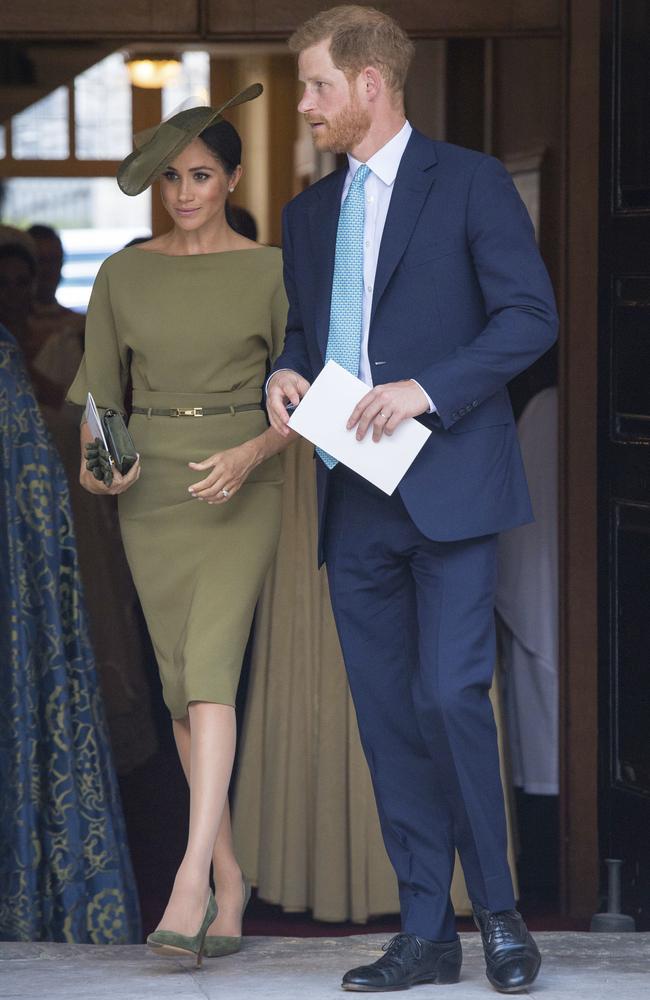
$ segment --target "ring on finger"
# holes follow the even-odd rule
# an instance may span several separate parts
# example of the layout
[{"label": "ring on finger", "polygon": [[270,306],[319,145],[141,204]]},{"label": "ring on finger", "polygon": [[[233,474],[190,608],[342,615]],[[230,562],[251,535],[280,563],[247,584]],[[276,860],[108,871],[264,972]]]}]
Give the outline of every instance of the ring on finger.
[{"label": "ring on finger", "polygon": [[379,414],[383,419],[387,421],[389,418],[389,416],[384,413],[382,409]]},{"label": "ring on finger", "polygon": [[222,496],[226,499],[229,497],[230,493],[231,492],[224,488],[220,492]]}]

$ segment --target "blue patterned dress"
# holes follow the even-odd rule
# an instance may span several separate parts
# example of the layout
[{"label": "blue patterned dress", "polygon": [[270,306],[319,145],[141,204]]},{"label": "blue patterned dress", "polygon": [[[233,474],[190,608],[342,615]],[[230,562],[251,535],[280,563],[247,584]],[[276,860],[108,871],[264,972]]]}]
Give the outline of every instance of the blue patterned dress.
[{"label": "blue patterned dress", "polygon": [[140,940],[139,913],[124,824],[83,605],[66,477],[42,420],[18,347],[6,330],[0,326],[0,554],[3,560],[0,581],[0,940],[43,940],[91,943],[132,943]]}]

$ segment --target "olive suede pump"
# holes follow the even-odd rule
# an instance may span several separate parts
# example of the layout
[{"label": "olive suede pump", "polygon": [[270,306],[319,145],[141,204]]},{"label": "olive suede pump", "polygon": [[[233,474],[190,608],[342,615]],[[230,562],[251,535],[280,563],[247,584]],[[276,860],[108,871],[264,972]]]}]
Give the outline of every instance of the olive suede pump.
[{"label": "olive suede pump", "polygon": [[202,957],[205,952],[205,944],[208,928],[214,921],[217,915],[217,905],[213,893],[210,893],[204,918],[197,934],[193,936],[185,935],[169,930],[156,930],[148,936],[146,943],[156,954],[166,956],[174,956],[191,954],[196,956],[196,965],[199,969],[202,964]]},{"label": "olive suede pump", "polygon": [[[212,936],[206,936],[203,953],[206,958],[221,957],[238,952],[241,948],[242,936],[226,936],[214,935]],[[242,918],[251,896],[251,884],[244,878],[242,885],[243,891],[243,895]]]}]

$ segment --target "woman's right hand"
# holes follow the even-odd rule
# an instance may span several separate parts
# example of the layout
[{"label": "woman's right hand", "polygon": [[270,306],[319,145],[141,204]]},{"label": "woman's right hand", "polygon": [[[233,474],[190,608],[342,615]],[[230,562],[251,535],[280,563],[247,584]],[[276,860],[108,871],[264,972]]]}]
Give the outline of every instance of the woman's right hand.
[{"label": "woman's right hand", "polygon": [[141,468],[139,456],[136,462],[125,476],[123,475],[113,466],[113,479],[111,485],[107,486],[102,480],[97,480],[91,471],[87,469],[85,459],[82,458],[79,481],[82,487],[92,494],[101,495],[118,495],[125,492],[140,477]]},{"label": "woman's right hand", "polygon": [[136,462],[125,476],[121,473],[112,465],[112,482],[108,487],[101,478],[97,479],[93,473],[87,466],[87,449],[99,444],[92,436],[87,422],[83,420],[80,429],[81,461],[79,481],[81,486],[90,493],[97,495],[118,495],[126,491],[139,478],[141,469],[139,455]]}]

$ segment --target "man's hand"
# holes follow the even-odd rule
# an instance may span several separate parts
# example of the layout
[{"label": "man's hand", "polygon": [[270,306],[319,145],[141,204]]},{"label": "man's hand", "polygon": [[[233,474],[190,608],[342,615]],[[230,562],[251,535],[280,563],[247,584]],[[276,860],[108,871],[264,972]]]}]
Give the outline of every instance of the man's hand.
[{"label": "man's hand", "polygon": [[291,433],[288,426],[289,416],[286,407],[288,403],[296,407],[310,387],[310,383],[296,372],[289,370],[283,370],[274,374],[269,381],[267,396],[267,410],[271,426],[285,438]]},{"label": "man's hand", "polygon": [[348,431],[357,425],[356,438],[361,441],[372,424],[373,441],[378,442],[383,434],[391,435],[402,420],[429,412],[429,402],[424,392],[418,384],[411,380],[406,380],[375,387],[361,399],[353,411],[347,423]]}]

